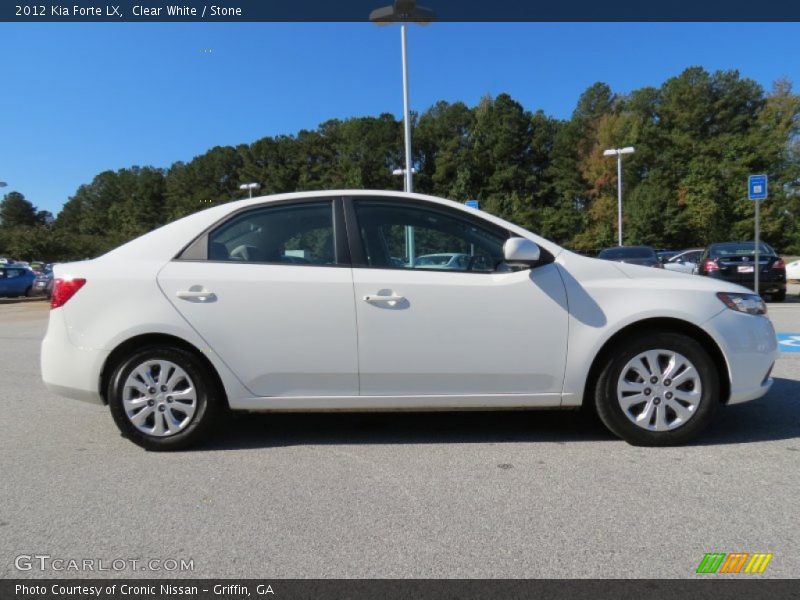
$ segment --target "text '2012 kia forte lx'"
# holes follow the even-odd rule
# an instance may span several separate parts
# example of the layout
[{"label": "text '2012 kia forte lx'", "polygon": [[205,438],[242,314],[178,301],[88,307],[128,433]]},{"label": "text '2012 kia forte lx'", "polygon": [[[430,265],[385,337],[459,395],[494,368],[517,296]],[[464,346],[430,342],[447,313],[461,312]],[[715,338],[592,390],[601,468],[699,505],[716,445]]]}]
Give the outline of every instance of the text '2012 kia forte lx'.
[{"label": "text '2012 kia forte lx'", "polygon": [[[454,202],[416,194],[361,191],[333,191],[277,195],[222,204],[161,227],[94,260],[57,265],[48,329],[41,352],[43,381],[54,393],[108,405],[118,428],[132,441],[151,450],[179,449],[194,443],[210,430],[226,408],[245,411],[431,410],[594,407],[604,424],[618,437],[638,445],[673,445],[692,439],[710,422],[719,406],[760,398],[768,391],[777,350],[776,336],[761,299],[738,285],[696,276],[579,256],[504,220]],[[432,255],[461,256],[438,267],[418,258]]]}]

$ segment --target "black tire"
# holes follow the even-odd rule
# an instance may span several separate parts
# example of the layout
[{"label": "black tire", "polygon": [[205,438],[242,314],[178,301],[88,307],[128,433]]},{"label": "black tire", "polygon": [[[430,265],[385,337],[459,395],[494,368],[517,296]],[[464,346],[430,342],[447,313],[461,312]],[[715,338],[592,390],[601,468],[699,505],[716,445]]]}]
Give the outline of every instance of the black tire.
[{"label": "black tire", "polygon": [[[720,402],[720,374],[708,353],[696,340],[683,334],[654,331],[648,331],[623,339],[611,356],[607,358],[596,384],[594,392],[595,409],[600,419],[612,433],[631,444],[641,446],[669,446],[683,444],[695,438],[713,419]],[[632,422],[626,415],[617,398],[617,384],[624,368],[630,361],[643,352],[659,349],[680,353],[693,364],[699,376],[702,389],[694,414],[684,423],[665,431],[648,430]]]},{"label": "black tire", "polygon": [[[196,355],[181,348],[170,346],[148,346],[133,352],[118,362],[111,375],[107,392],[108,402],[112,416],[122,435],[141,447],[151,451],[167,451],[184,449],[196,444],[205,438],[222,414],[222,407],[226,404],[222,392],[214,379],[208,372],[208,368]],[[166,436],[151,435],[139,430],[128,417],[123,402],[123,393],[125,382],[134,369],[145,362],[154,360],[165,360],[173,363],[185,371],[192,380],[196,393],[196,406],[195,411],[188,424],[181,430],[174,434]]]},{"label": "black tire", "polygon": [[30,286],[25,290],[24,295],[26,297],[31,297],[32,295],[32,286]]},{"label": "black tire", "polygon": [[771,300],[774,302],[784,302],[786,297],[786,291],[784,290],[779,292],[778,292],[771,295]]}]

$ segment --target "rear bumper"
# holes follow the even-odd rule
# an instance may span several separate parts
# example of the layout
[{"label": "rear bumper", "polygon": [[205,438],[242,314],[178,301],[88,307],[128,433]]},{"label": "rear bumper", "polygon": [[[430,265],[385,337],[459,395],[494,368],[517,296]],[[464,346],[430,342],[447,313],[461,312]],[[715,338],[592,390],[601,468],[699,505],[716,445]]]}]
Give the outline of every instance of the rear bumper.
[{"label": "rear bumper", "polygon": [[728,404],[736,404],[760,398],[768,392],[773,382],[770,376],[772,368],[778,356],[777,338],[771,322],[766,316],[754,316],[726,309],[706,323],[705,327],[720,344],[727,364],[731,386]]},{"label": "rear bumper", "polygon": [[55,394],[88,402],[102,404],[104,400],[99,392],[101,371],[109,351],[75,346],[69,339],[61,308],[50,311],[50,317],[47,332],[41,347],[41,361],[42,379],[48,390]]},{"label": "rear bumper", "polygon": [[[782,273],[778,274],[773,271],[761,272],[759,278],[759,293],[773,293],[786,291],[786,277]],[[715,271],[706,274],[709,278],[736,284],[753,290],[754,278],[752,274],[747,278],[731,277],[723,275]]]}]

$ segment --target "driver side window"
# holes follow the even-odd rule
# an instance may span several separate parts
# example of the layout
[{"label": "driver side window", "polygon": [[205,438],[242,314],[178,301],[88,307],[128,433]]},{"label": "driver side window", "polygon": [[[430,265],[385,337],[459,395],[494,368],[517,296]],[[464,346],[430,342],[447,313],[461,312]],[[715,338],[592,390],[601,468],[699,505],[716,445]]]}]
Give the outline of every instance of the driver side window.
[{"label": "driver side window", "polygon": [[503,245],[509,235],[501,230],[491,230],[445,211],[431,210],[406,203],[383,201],[355,201],[355,207],[368,266],[380,268],[482,272],[495,272],[503,263]]}]

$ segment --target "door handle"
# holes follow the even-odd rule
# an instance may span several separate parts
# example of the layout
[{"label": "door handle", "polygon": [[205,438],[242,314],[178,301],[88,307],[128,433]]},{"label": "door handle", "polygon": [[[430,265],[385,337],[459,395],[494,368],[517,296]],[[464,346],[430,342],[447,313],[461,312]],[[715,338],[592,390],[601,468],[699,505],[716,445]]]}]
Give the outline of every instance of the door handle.
[{"label": "door handle", "polygon": [[190,300],[195,300],[203,302],[206,301],[212,301],[216,299],[216,295],[212,292],[208,291],[183,290],[177,292],[176,295],[179,299]]},{"label": "door handle", "polygon": [[379,295],[367,295],[362,298],[365,302],[372,304],[377,304],[391,302],[401,302],[405,300],[404,296],[393,295],[389,296]]}]

